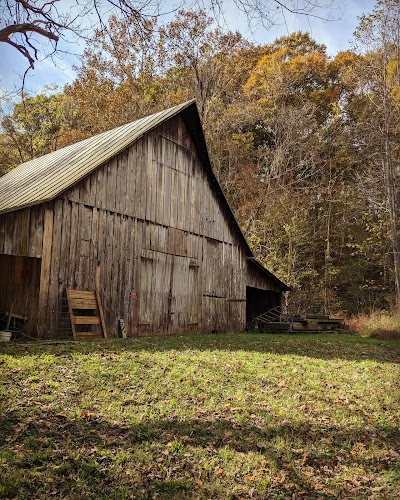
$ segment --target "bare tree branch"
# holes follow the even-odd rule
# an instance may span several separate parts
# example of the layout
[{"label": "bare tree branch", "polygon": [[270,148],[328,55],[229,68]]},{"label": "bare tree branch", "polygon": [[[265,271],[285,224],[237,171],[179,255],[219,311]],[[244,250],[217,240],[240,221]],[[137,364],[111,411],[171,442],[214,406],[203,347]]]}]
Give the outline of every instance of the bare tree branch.
[{"label": "bare tree branch", "polygon": [[[161,0],[87,0],[65,7],[60,0],[3,0],[0,4],[0,42],[6,43],[13,47],[28,60],[30,70],[34,68],[35,61],[59,52],[58,42],[62,39],[67,40],[71,38],[67,33],[83,38],[97,28],[106,29],[106,21],[110,15],[116,15],[131,21],[136,26],[138,31],[144,33],[149,29],[150,21],[167,13]],[[276,14],[284,10],[290,13],[327,19],[331,18],[332,9],[336,8],[342,0],[233,0],[234,7],[246,16],[249,26],[255,19],[265,25],[273,25]],[[192,0],[194,9],[202,7],[223,19],[225,10],[232,7],[227,0]],[[48,41],[53,47],[49,52]]]}]

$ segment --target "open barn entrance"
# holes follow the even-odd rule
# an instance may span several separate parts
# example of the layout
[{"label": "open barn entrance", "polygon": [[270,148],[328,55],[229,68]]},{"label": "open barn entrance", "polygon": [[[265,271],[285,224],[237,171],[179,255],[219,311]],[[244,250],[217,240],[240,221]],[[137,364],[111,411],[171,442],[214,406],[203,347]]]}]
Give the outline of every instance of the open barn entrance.
[{"label": "open barn entrance", "polygon": [[248,326],[253,319],[269,310],[281,305],[280,293],[256,288],[252,287],[246,287],[246,323]]},{"label": "open barn entrance", "polygon": [[0,328],[4,329],[7,325],[8,320],[10,330],[15,331],[23,331],[31,334],[36,331],[35,322],[37,317],[41,266],[41,259],[29,257],[15,256],[0,254]]}]

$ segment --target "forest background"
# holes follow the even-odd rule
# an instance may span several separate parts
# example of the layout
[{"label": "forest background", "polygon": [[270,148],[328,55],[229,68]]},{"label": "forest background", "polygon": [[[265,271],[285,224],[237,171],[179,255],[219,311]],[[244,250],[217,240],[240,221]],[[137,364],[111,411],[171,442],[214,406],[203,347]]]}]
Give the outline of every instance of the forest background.
[{"label": "forest background", "polygon": [[289,311],[358,314],[375,310],[400,310],[400,66],[400,0],[377,1],[374,10],[360,18],[353,49],[330,56],[325,46],[316,42],[307,32],[296,32],[265,45],[256,45],[241,34],[222,28],[202,10],[190,11],[181,10],[168,22],[149,17],[139,30],[136,17],[113,15],[88,39],[75,80],[62,89],[54,88],[35,95],[24,93],[2,112],[0,140],[0,175],[27,160],[195,97],[202,120],[213,169],[257,258],[292,288]]}]

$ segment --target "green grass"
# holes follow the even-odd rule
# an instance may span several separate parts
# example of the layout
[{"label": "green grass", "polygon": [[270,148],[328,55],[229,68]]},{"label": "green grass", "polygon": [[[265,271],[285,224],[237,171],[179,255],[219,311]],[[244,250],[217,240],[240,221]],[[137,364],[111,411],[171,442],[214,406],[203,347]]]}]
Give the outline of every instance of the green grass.
[{"label": "green grass", "polygon": [[228,335],[203,335],[80,343],[15,345],[3,344],[0,349],[1,401],[0,439],[0,497],[25,499],[36,498],[166,498],[269,498],[273,499],[314,498],[398,498],[400,494],[400,445],[399,426],[400,342],[362,338],[355,335],[280,335],[232,334]]}]

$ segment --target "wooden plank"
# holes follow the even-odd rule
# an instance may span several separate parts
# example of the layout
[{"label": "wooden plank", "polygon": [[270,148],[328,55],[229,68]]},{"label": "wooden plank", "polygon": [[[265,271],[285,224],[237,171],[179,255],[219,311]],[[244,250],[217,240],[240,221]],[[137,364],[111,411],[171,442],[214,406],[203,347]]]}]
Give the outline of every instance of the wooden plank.
[{"label": "wooden plank", "polygon": [[83,179],[78,183],[79,189],[79,201],[84,204],[89,205],[90,205],[91,191],[91,174]]},{"label": "wooden plank", "polygon": [[10,242],[12,246],[10,253],[16,256],[20,254],[20,237],[21,215],[21,210],[13,211],[13,223],[10,229]]},{"label": "wooden plank", "polygon": [[14,212],[9,212],[11,213],[4,214],[6,221],[5,225],[4,240],[4,244],[3,246],[4,250],[4,254],[11,255],[16,255],[14,241],[13,242],[14,222]]},{"label": "wooden plank", "polygon": [[58,292],[59,297],[61,297],[64,291],[68,277],[68,262],[70,249],[71,229],[71,217],[72,205],[70,201],[66,199],[63,199],[62,204],[62,216],[61,239],[60,255],[59,258],[58,283],[59,287]]},{"label": "wooden plank", "polygon": [[136,189],[136,201],[137,203],[135,212],[138,218],[145,219],[146,211],[146,174],[147,176],[146,167],[146,162],[144,157],[145,153],[145,149],[144,146],[145,142],[145,138],[141,138],[136,144],[137,148],[136,154],[137,164]]},{"label": "wooden plank", "polygon": [[70,301],[70,294],[71,290],[67,288],[66,293],[67,293],[67,297],[69,313],[71,321],[71,325],[74,338],[76,338],[76,333],[75,324],[73,321],[73,316],[74,316],[72,307]]},{"label": "wooden plank", "polygon": [[53,224],[53,208],[51,205],[45,208],[44,215],[44,228],[43,241],[42,258],[39,293],[39,303],[38,318],[37,333],[38,337],[44,337],[46,329],[47,312],[48,304],[48,296],[50,281],[51,258],[52,252]]},{"label": "wooden plank", "polygon": [[42,256],[43,238],[43,205],[39,206],[31,207],[30,235],[29,237],[30,245],[30,256],[33,257],[39,258]]},{"label": "wooden plank", "polygon": [[5,233],[5,229],[6,219],[5,214],[1,214],[3,215],[0,215],[0,254],[3,254],[4,252],[4,247]]},{"label": "wooden plank", "polygon": [[107,180],[106,201],[106,205],[107,209],[112,211],[116,211],[116,204],[117,182],[117,160],[118,159],[114,158],[107,163]]},{"label": "wooden plank", "polygon": [[128,151],[127,164],[126,191],[126,205],[125,210],[128,216],[133,216],[137,215],[136,205],[137,201],[136,196],[137,167],[136,158],[136,143],[131,145]]},{"label": "wooden plank", "polygon": [[112,255],[114,234],[114,218],[113,214],[107,211],[105,223],[106,223],[105,232],[107,236],[105,239],[104,258],[101,271],[102,275],[102,300],[107,304],[107,308],[105,311],[105,320],[107,327],[107,331],[111,327],[110,318],[111,293],[111,288],[110,284],[112,277],[111,271],[112,265]]},{"label": "wooden plank", "polygon": [[75,325],[99,325],[101,324],[100,317],[96,316],[73,316],[72,320]]},{"label": "wooden plank", "polygon": [[198,171],[198,164],[199,163],[195,162],[195,167],[193,175],[192,189],[193,203],[192,201],[193,207],[193,215],[192,213],[193,221],[193,232],[198,234],[202,234],[201,231],[201,222],[202,215],[201,210],[200,197],[201,185],[200,187],[201,178]]},{"label": "wooden plank", "polygon": [[92,291],[85,291],[69,289],[68,292],[69,298],[74,299],[79,299],[86,300],[93,299],[94,297],[94,292]]},{"label": "wooden plank", "polygon": [[116,211],[121,214],[124,214],[126,211],[126,205],[127,183],[128,152],[129,151],[125,150],[117,156],[117,171],[116,194]]},{"label": "wooden plank", "polygon": [[77,253],[78,222],[79,204],[72,202],[71,207],[70,237],[69,253],[68,262],[68,271],[66,275],[66,285],[70,288],[76,287],[75,272],[77,265],[77,261],[76,257]]},{"label": "wooden plank", "polygon": [[[106,211],[99,208],[97,219],[97,264],[102,267],[105,261],[105,249],[107,236],[106,232]],[[99,292],[101,289],[101,278],[100,280],[99,287],[95,287]],[[93,226],[92,233],[93,236],[93,230],[95,230],[95,226]]]},{"label": "wooden plank", "polygon": [[165,199],[165,170],[164,166],[159,163],[156,163],[157,169],[157,193],[156,204],[157,202],[156,211],[156,220],[160,225],[165,223],[164,213]]},{"label": "wooden plank", "polygon": [[30,256],[30,229],[31,211],[30,207],[18,211],[19,216],[18,225],[18,229],[16,223],[16,228],[19,234],[16,235],[16,239],[19,239],[19,250],[18,255],[23,256]]},{"label": "wooden plank", "polygon": [[127,278],[127,261],[128,257],[127,252],[127,233],[128,219],[125,215],[121,215],[120,240],[119,238],[118,244],[120,248],[119,261],[119,272],[117,284],[118,304],[119,319],[123,319],[127,322],[127,310],[126,305],[129,300],[129,281]]},{"label": "wooden plank", "polygon": [[170,198],[171,198],[170,221],[169,225],[173,227],[177,227],[178,219],[178,192],[177,194],[178,188],[178,173],[175,169],[171,169],[171,194]]},{"label": "wooden plank", "polygon": [[97,179],[96,180],[96,192],[95,205],[99,208],[105,209],[107,205],[106,203],[107,195],[107,164],[102,166],[98,169],[95,174]]},{"label": "wooden plank", "polygon": [[71,304],[72,309],[97,309],[97,302],[95,298],[89,298],[91,299],[79,297],[80,298],[74,298],[70,297],[69,300]]},{"label": "wooden plank", "polygon": [[97,186],[97,171],[93,172],[89,175],[90,183],[90,188],[87,199],[87,203],[86,204],[92,207],[95,206],[96,202]]},{"label": "wooden plank", "polygon": [[131,289],[138,294],[138,300],[134,301],[130,308],[130,330],[132,334],[138,334],[139,316],[139,306],[141,298],[141,284],[140,269],[141,261],[142,239],[142,222],[134,218],[132,229],[133,246],[132,263],[132,274]]},{"label": "wooden plank", "polygon": [[59,299],[58,295],[59,289],[59,272],[60,264],[61,242],[61,237],[63,221],[63,206],[64,200],[59,198],[54,200],[53,209],[53,234],[51,258],[50,279],[48,302],[48,309],[47,313],[48,319],[48,324],[51,332],[56,334],[59,312]]},{"label": "wooden plank", "polygon": [[164,184],[163,219],[163,225],[171,225],[171,186],[172,172],[170,167],[163,165]]},{"label": "wooden plank", "polygon": [[98,237],[99,215],[99,211],[95,206],[92,210],[91,219],[90,244],[89,257],[89,288],[97,289],[96,282],[96,272],[98,261]]},{"label": "wooden plank", "polygon": [[67,277],[68,266],[68,262],[70,247],[71,223],[71,202],[64,199],[63,202],[63,215],[61,233],[60,265],[59,268],[59,282],[61,286],[65,287],[65,281]]},{"label": "wooden plank", "polygon": [[187,210],[187,208],[184,203],[184,190],[185,176],[182,172],[177,172],[177,204],[178,208],[177,221],[177,226],[180,230],[184,228],[184,215]]},{"label": "wooden plank", "polygon": [[132,284],[133,262],[134,262],[133,255],[133,224],[134,222],[132,217],[126,217],[124,228],[125,249],[124,253],[125,257],[125,273],[124,277],[123,304],[123,317],[125,320],[127,327],[127,332],[128,338],[131,334],[131,316],[130,311],[136,301],[130,299],[130,293],[133,292]]},{"label": "wooden plank", "polygon": [[102,336],[100,333],[96,332],[79,332],[78,330],[77,335],[77,337],[81,340],[97,338],[102,338]]},{"label": "wooden plank", "polygon": [[155,214],[156,196],[156,177],[155,166],[153,162],[153,146],[154,134],[151,133],[148,135],[146,160],[147,166],[147,190],[146,197],[147,195],[146,206],[146,219],[154,222],[155,218]]},{"label": "wooden plank", "polygon": [[[111,299],[109,304],[110,312],[110,329],[109,333],[112,337],[116,336],[117,324],[119,317],[119,305],[118,286],[120,279],[120,254],[122,250],[119,244],[121,240],[121,216],[117,214],[113,214],[114,222],[112,253],[112,257],[111,264],[112,264],[109,285],[111,289]],[[118,242],[117,245],[113,242]]]}]

